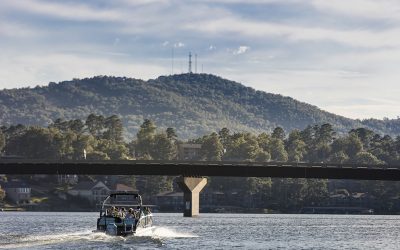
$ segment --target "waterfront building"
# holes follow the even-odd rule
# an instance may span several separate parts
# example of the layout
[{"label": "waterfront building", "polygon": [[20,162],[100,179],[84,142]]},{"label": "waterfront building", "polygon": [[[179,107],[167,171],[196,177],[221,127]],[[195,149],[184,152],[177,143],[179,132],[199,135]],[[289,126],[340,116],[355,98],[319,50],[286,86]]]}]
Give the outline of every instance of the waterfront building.
[{"label": "waterfront building", "polygon": [[0,183],[0,185],[5,192],[6,194],[6,198],[16,203],[17,204],[26,204],[30,203],[31,195],[31,187],[26,183],[22,181],[14,180],[12,180],[12,181]]}]

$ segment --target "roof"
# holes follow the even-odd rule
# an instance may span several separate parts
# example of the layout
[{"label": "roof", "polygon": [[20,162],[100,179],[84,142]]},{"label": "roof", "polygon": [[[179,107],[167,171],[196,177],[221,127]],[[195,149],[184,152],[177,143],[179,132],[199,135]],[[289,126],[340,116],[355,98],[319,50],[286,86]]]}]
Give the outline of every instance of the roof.
[{"label": "roof", "polygon": [[74,186],[72,190],[88,190],[92,189],[95,184],[96,186],[96,183],[88,181],[84,181],[86,182],[80,182],[76,185]]},{"label": "roof", "polygon": [[8,182],[1,182],[0,185],[2,188],[29,188],[30,186],[26,183],[22,181],[10,181]]},{"label": "roof", "polygon": [[114,191],[127,191],[131,192],[138,191],[136,190],[131,187],[127,186],[128,185],[118,183],[118,184],[115,185]]},{"label": "roof", "polygon": [[172,192],[166,191],[168,192],[163,192],[156,195],[158,197],[163,197],[167,196],[172,197],[183,197],[184,193],[183,195],[183,192]]}]

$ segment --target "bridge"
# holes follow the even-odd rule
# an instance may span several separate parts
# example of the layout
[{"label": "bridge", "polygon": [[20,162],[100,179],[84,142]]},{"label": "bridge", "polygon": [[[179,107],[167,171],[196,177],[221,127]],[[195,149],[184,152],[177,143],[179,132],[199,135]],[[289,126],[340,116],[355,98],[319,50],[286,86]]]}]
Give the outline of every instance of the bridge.
[{"label": "bridge", "polygon": [[199,215],[199,194],[206,184],[208,180],[203,176],[259,177],[298,178],[348,179],[365,180],[377,180],[400,181],[400,166],[390,165],[350,164],[316,163],[258,162],[216,161],[133,161],[129,160],[119,161],[61,161],[39,160],[17,159],[2,159],[0,162],[0,174],[19,175],[48,174],[48,175],[59,174],[102,175],[158,175],[181,176],[178,184],[184,192],[184,200],[185,204],[184,215],[190,217]]}]

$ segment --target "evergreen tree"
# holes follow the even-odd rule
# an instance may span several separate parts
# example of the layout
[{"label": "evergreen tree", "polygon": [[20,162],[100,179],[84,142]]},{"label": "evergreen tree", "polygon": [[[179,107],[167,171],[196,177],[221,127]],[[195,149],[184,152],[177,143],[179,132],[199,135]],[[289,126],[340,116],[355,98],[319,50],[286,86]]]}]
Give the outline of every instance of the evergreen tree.
[{"label": "evergreen tree", "polygon": [[176,146],[172,140],[168,138],[167,134],[163,133],[159,134],[157,134],[154,138],[154,147],[151,154],[155,160],[171,160],[176,158],[177,150]]},{"label": "evergreen tree", "polygon": [[285,132],[284,132],[283,128],[280,127],[276,127],[273,131],[272,135],[270,136],[273,138],[277,139],[284,140],[285,136]]},{"label": "evergreen tree", "polygon": [[145,119],[143,123],[140,127],[139,131],[137,134],[137,136],[136,151],[142,156],[146,154],[151,155],[152,149],[153,151],[154,142],[154,138],[156,134],[156,127],[152,121],[147,119]]},{"label": "evergreen tree", "polygon": [[0,132],[0,156],[1,154],[1,153],[6,144],[6,140],[5,136],[2,131],[1,129]]},{"label": "evergreen tree", "polygon": [[103,133],[103,132],[105,125],[105,118],[101,115],[90,114],[87,118],[85,124],[90,134],[92,135],[98,139],[100,139]]},{"label": "evergreen tree", "polygon": [[202,145],[201,150],[203,157],[207,160],[220,161],[222,157],[223,153],[223,146],[217,134],[215,132],[206,137]]},{"label": "evergreen tree", "polygon": [[123,141],[123,125],[121,120],[118,116],[114,115],[113,116],[107,117],[104,122],[104,126],[106,130],[103,134],[103,138],[106,139],[111,140],[116,143],[119,143]]}]

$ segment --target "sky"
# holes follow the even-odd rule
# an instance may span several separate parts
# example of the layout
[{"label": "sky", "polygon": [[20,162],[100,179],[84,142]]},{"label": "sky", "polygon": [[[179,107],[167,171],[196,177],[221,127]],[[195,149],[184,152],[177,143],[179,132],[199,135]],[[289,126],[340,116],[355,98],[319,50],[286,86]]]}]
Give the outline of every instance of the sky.
[{"label": "sky", "polygon": [[397,118],[400,114],[400,0],[249,0],[245,1],[231,0],[88,0],[84,1],[70,0],[0,0],[0,89],[45,85],[52,82],[103,75],[125,76],[144,79],[154,78],[163,75],[188,72],[188,53],[197,54],[197,72],[215,74],[244,84],[258,90],[290,96],[298,100],[312,104],[330,112],[352,118]]}]

